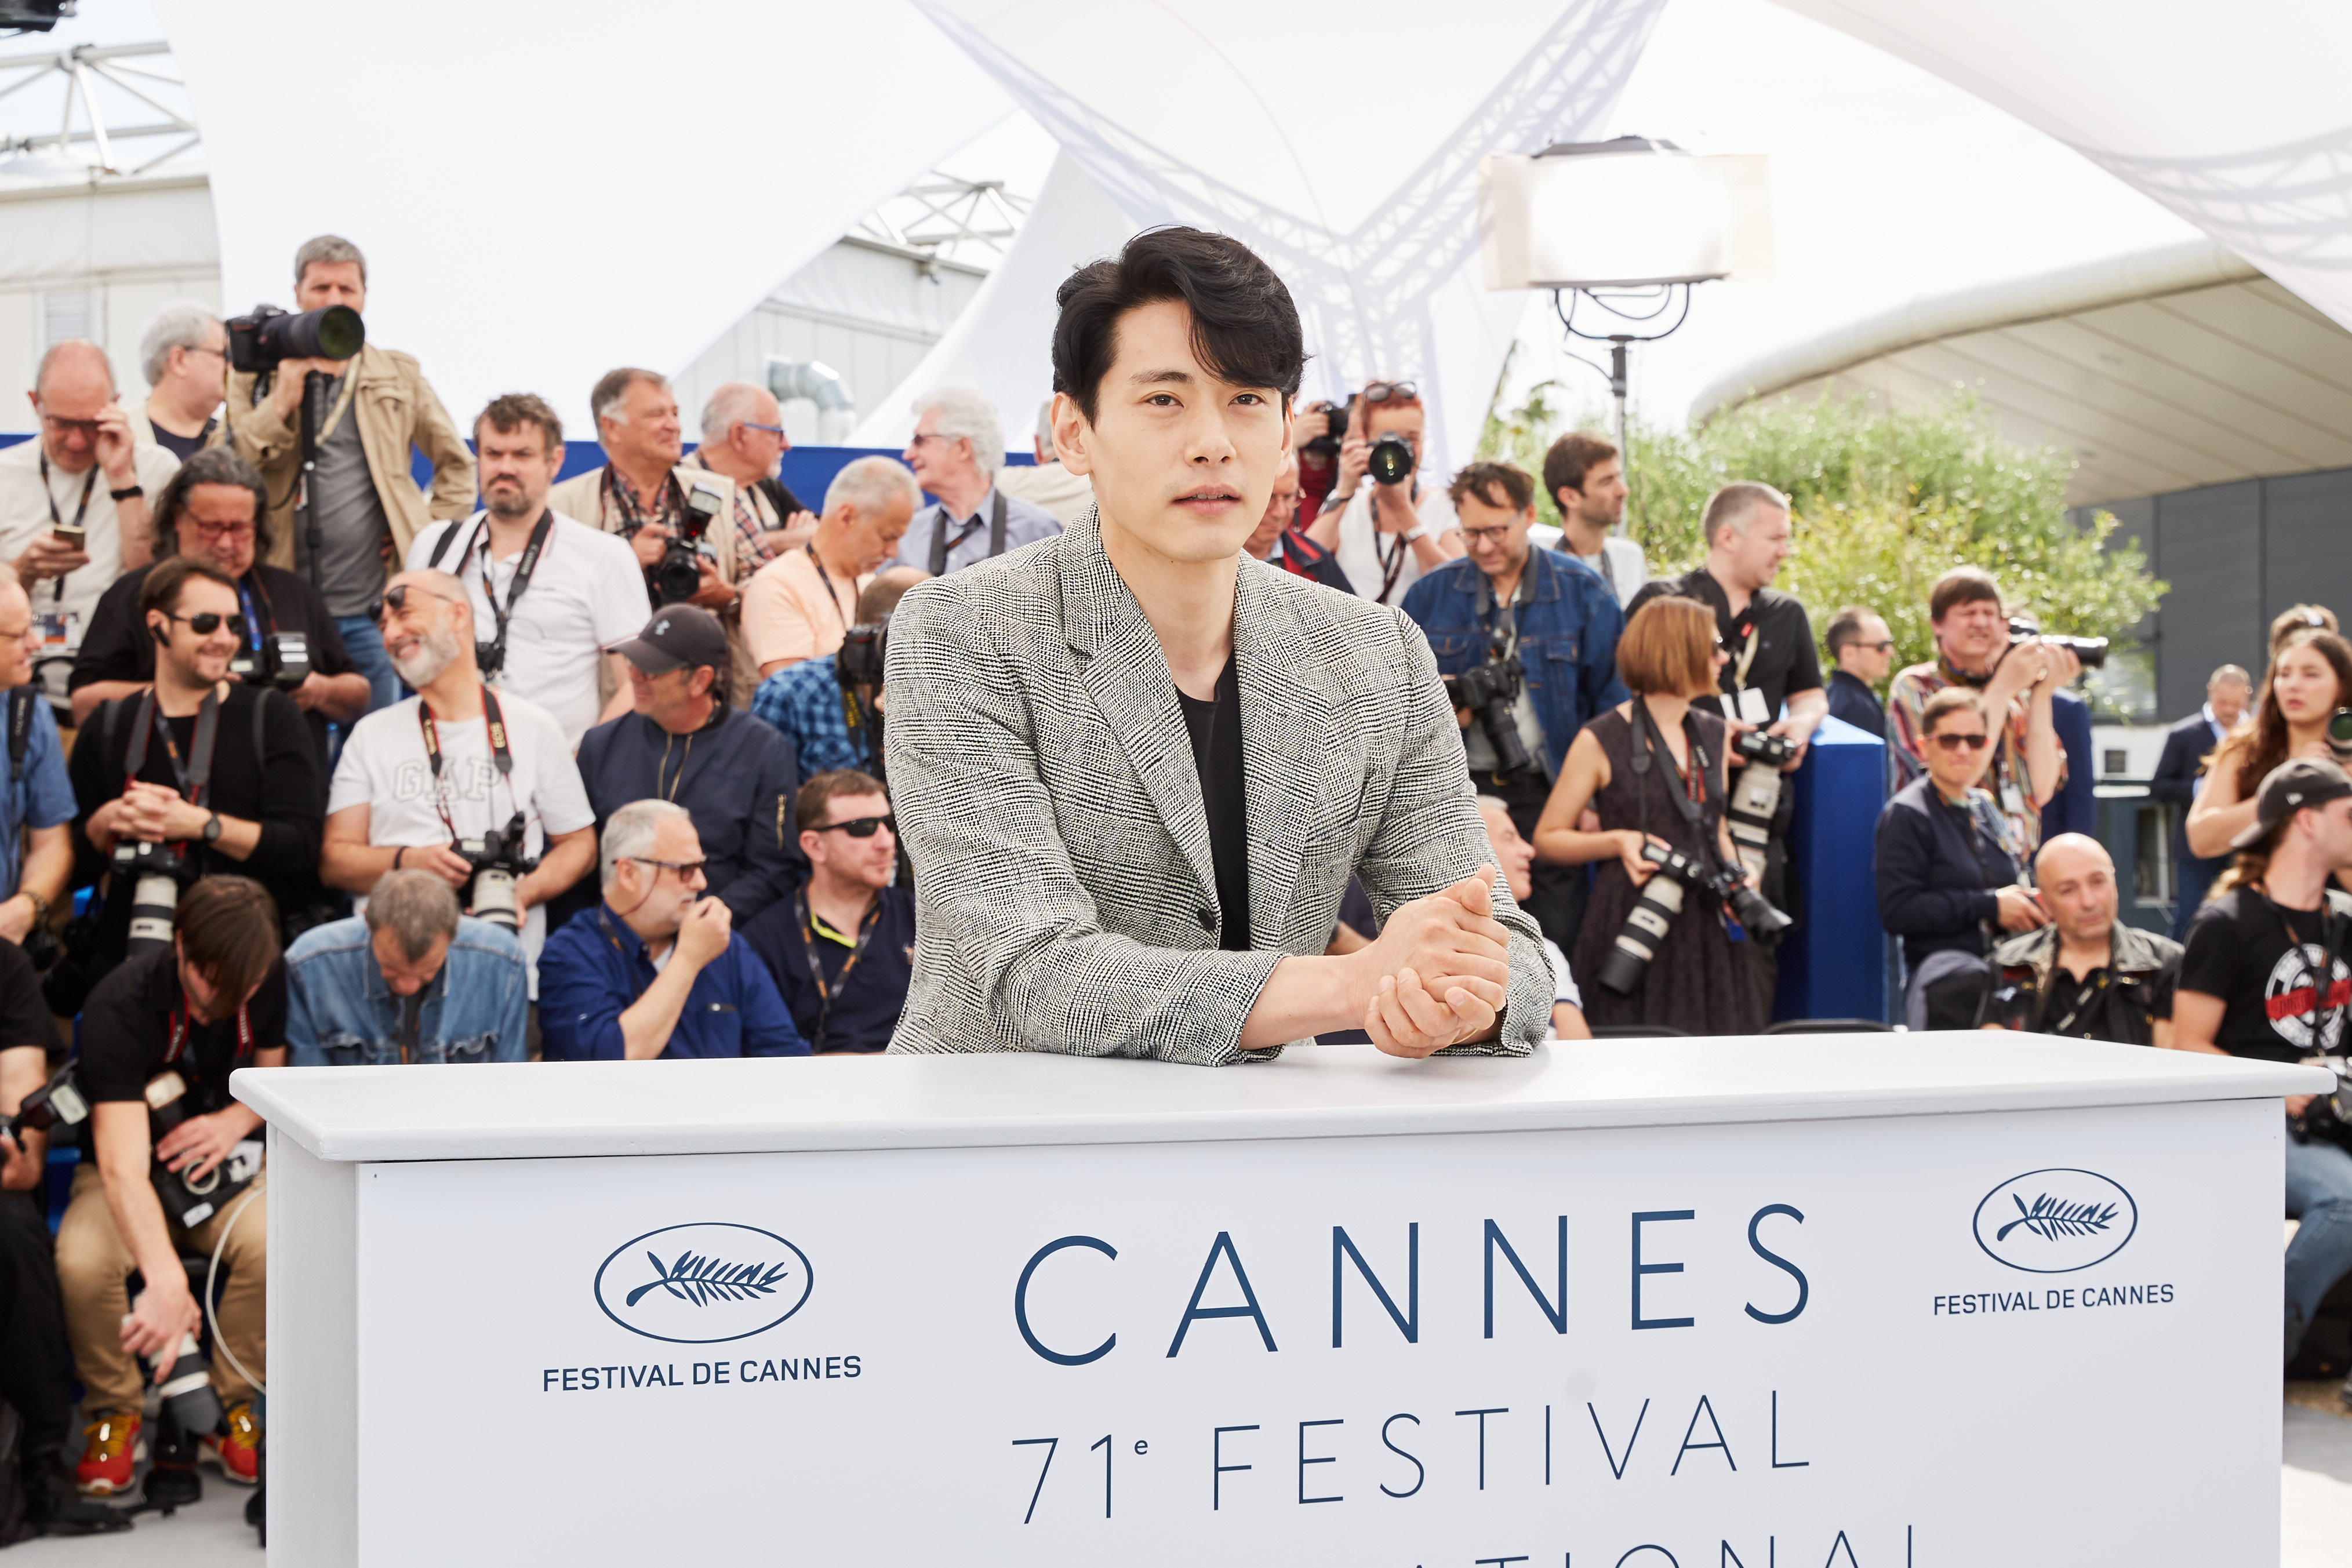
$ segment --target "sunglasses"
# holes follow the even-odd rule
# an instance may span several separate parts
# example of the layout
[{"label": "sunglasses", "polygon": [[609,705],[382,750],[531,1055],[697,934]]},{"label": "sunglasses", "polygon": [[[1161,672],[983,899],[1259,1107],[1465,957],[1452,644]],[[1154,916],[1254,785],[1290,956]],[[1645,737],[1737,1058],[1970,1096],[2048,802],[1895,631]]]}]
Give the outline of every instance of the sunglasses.
[{"label": "sunglasses", "polygon": [[1363,401],[1369,404],[1377,404],[1391,401],[1413,401],[1418,395],[1416,383],[1410,382],[1375,382],[1368,384],[1361,394]]},{"label": "sunglasses", "polygon": [[895,815],[885,815],[855,819],[840,822],[826,824],[813,831],[820,832],[841,831],[851,838],[863,840],[872,837],[877,829],[887,827],[896,834]]},{"label": "sunglasses", "polygon": [[1891,651],[1895,645],[1894,642],[1890,639],[1874,643],[1854,643],[1853,646],[1867,651],[1881,653]]},{"label": "sunglasses", "polygon": [[1990,735],[1981,732],[1969,734],[1944,732],[1930,737],[1934,743],[1948,752],[1956,752],[1963,748],[1972,751],[1982,750],[1991,740]]},{"label": "sunglasses", "polygon": [[246,629],[246,619],[240,612],[224,616],[220,613],[208,612],[184,616],[166,612],[167,621],[185,622],[197,635],[211,636],[225,623],[233,635],[242,637]]},{"label": "sunglasses", "polygon": [[386,589],[375,611],[373,618],[379,623],[388,617],[405,615],[411,595],[437,600],[446,603],[457,602],[447,596],[435,593],[411,584],[399,583]]}]

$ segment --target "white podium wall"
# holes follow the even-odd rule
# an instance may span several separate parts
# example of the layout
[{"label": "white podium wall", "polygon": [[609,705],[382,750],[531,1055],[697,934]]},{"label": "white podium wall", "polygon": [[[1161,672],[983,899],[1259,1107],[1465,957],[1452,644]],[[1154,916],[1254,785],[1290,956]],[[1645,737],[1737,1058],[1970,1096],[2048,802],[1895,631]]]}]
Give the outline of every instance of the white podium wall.
[{"label": "white podium wall", "polygon": [[2270,1562],[2277,1553],[2280,1111],[2304,1071],[2013,1036],[1555,1045],[1528,1062],[1402,1063],[1349,1048],[1223,1071],[1045,1058],[247,1072],[238,1092],[271,1115],[271,1554],[284,1563],[637,1562],[674,1552],[826,1563],[1617,1564],[1628,1566]]}]

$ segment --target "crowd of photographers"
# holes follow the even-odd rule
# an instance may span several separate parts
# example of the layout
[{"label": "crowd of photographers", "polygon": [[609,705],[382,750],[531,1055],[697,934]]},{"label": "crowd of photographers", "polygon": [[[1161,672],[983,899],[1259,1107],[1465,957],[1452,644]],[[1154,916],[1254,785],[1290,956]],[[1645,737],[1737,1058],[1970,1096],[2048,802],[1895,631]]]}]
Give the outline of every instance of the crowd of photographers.
[{"label": "crowd of photographers", "polygon": [[[1039,423],[1036,465],[1005,470],[997,411],[968,389],[927,394],[903,457],[853,460],[812,507],[778,482],[787,441],[774,397],[740,382],[711,394],[692,455],[667,379],[624,366],[589,395],[604,465],[563,480],[563,428],[541,397],[510,392],[457,426],[410,358],[365,340],[365,259],[331,235],[297,253],[292,312],[164,309],[142,345],[150,394],[128,409],[94,344],[51,348],[32,390],[38,437],[0,453],[1,681],[10,779],[0,803],[0,1187],[38,1190],[49,1142],[81,1150],[53,1253],[31,1204],[0,1203],[0,1393],[23,1416],[31,1511],[52,1528],[120,1528],[100,1500],[142,1487],[150,1501],[190,1495],[200,1454],[239,1482],[258,1479],[266,1221],[257,1119],[226,1093],[237,1067],[874,1053],[890,1041],[912,971],[916,908],[883,767],[887,627],[908,588],[1054,535],[1089,504]],[[1617,449],[1582,433],[1557,441],[1537,476],[1506,462],[1430,474],[1418,389],[1382,380],[1299,414],[1297,454],[1245,551],[1276,568],[1396,607],[1423,629],[1458,711],[1465,762],[1502,874],[1547,937],[1559,1033],[1753,1033],[1769,1018],[1780,936],[1806,912],[1785,854],[1794,772],[1828,715],[1886,737],[1903,780],[1876,830],[1880,920],[1903,941],[1914,1025],[1998,1027],[2293,1059],[2338,1050],[2352,996],[2330,876],[2352,865],[2352,800],[2327,727],[2352,697],[2352,654],[2319,611],[2279,630],[2260,690],[2228,668],[2160,779],[2187,806],[2184,850],[2228,869],[2179,944],[2124,926],[2106,852],[2054,812],[2079,752],[2063,689],[2103,648],[2021,632],[1984,572],[1953,571],[1932,592],[1937,659],[1894,674],[1885,618],[1856,605],[1830,620],[1826,682],[1806,607],[1771,585],[1795,546],[1788,499],[1762,484],[1727,484],[1706,507],[1702,563],[1661,580],[1620,529],[1628,488]],[[2352,1259],[2352,1157],[2324,1131],[2327,1105],[2297,1104],[2287,1204],[2305,1222],[2288,1259],[2289,1347]],[[1362,896],[1343,904],[1334,952],[1380,935]],[[68,1389],[83,1384],[81,1453],[69,1452]],[[1536,523],[1539,482],[1562,527]]]}]

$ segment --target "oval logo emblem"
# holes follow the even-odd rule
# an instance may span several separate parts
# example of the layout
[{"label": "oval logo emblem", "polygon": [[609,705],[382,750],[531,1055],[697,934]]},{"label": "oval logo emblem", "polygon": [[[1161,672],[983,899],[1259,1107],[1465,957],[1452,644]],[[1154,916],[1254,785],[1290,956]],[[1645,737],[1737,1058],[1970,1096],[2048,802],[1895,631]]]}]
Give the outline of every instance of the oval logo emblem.
[{"label": "oval logo emblem", "polygon": [[2034,1273],[2064,1273],[2092,1267],[2116,1255],[2137,1232],[2137,1207],[2126,1190],[2108,1178],[2082,1169],[2057,1167],[2025,1173],[1998,1186],[1980,1201],[1974,1217],[1974,1234],[1980,1248],[1996,1260],[2013,1269]]},{"label": "oval logo emblem", "polygon": [[803,1305],[814,1284],[807,1257],[791,1241],[766,1230],[729,1222],[703,1222],[668,1227],[636,1237],[620,1246],[601,1264],[594,1280],[594,1296],[604,1313],[625,1330],[651,1338],[677,1343],[711,1343],[740,1339],[767,1331],[791,1317]]}]

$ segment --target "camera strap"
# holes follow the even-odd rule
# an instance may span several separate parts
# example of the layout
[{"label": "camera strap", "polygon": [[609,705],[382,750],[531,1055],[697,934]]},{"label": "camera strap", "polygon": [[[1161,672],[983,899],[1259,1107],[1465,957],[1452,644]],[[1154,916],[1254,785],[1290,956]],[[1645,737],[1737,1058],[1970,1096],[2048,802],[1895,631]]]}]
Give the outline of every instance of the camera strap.
[{"label": "camera strap", "polygon": [[[1527,600],[1530,591],[1529,575],[1533,570],[1534,559],[1531,552],[1528,560],[1522,563],[1521,573],[1511,601],[1507,604],[1500,604],[1492,589],[1491,579],[1482,570],[1476,574],[1476,611],[1481,625],[1488,631],[1490,645],[1497,654],[1507,654],[1516,652],[1518,638],[1517,609]],[[1499,628],[1492,623],[1498,606],[1507,617],[1505,624]]]},{"label": "camera strap", "polygon": [[[947,573],[947,558],[951,549],[961,547],[981,526],[977,513],[964,523],[953,541],[948,539],[949,513],[942,502],[934,529],[929,563],[931,576],[938,577]],[[989,525],[991,539],[989,555],[992,559],[1003,554],[1006,545],[1008,507],[1004,493],[992,487],[992,502]]]},{"label": "camera strap", "polygon": [[[168,1049],[161,1065],[169,1068],[180,1060],[191,1033],[191,1015],[184,997],[172,1012]],[[248,1003],[240,1003],[236,1011],[237,1040],[236,1060],[241,1062],[254,1052],[255,1038],[249,1018]]]},{"label": "camera strap", "polygon": [[[436,807],[454,842],[457,838],[443,778],[444,754],[438,739],[437,727],[427,699],[420,693],[417,710],[422,737],[435,787]],[[493,691],[486,685],[481,686],[486,730],[497,770],[513,796],[512,776],[513,763],[501,713]],[[520,816],[520,801],[514,801]]]},{"label": "camera strap", "polygon": [[[38,456],[39,473],[54,530],[66,528],[49,481],[49,465],[45,446]],[[76,529],[82,529],[90,505],[100,467],[93,454],[92,465],[86,477],[71,527]],[[54,582],[53,599],[62,601],[66,578],[70,573],[60,573]]]},{"label": "camera strap", "polygon": [[220,705],[216,690],[206,692],[198,710],[188,757],[184,763],[168,720],[158,714],[154,688],[151,684],[142,694],[138,718],[125,754],[125,792],[144,767],[152,740],[159,734],[183,798],[192,805],[203,805],[203,794],[208,786],[216,738]]},{"label": "camera strap", "polygon": [[[1697,831],[1700,857],[1711,867],[1717,862],[1716,848],[1709,834],[1708,808],[1718,806],[1713,768],[1697,733],[1693,714],[1686,709],[1683,723],[1689,762],[1675,780],[1682,788],[1668,790],[1684,820]],[[1644,697],[1637,694],[1632,700],[1635,721],[1630,727],[1629,747],[1635,780],[1637,824],[1645,842],[1649,835],[1647,823],[1648,794],[1642,782],[1651,765],[1650,746],[1654,746],[1672,768],[1672,754]]]},{"label": "camera strap", "polygon": [[37,688],[29,684],[9,690],[7,701],[7,751],[12,786],[23,783],[24,765],[28,753],[33,706],[38,698]]},{"label": "camera strap", "polygon": [[248,651],[258,653],[265,641],[264,621],[267,620],[267,634],[275,634],[278,629],[273,608],[257,573],[250,573],[236,585],[240,603],[247,620],[246,643]]}]

